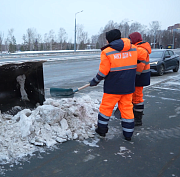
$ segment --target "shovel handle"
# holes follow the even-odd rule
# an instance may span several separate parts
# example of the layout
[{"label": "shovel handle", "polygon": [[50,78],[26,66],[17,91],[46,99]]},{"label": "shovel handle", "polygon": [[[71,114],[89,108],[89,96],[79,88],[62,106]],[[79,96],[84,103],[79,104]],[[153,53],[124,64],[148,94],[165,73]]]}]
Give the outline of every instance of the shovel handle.
[{"label": "shovel handle", "polygon": [[90,84],[89,82],[88,84],[87,84],[83,86],[78,88],[78,90],[81,90],[91,85]]}]

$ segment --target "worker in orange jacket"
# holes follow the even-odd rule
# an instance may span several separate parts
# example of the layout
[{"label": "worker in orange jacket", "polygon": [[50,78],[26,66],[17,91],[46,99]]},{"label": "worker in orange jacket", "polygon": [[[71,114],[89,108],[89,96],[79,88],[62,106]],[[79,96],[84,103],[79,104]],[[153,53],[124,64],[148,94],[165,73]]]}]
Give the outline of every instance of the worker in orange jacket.
[{"label": "worker in orange jacket", "polygon": [[125,38],[121,39],[121,33],[118,29],[114,29],[106,33],[107,45],[102,48],[101,57],[101,61],[99,67],[99,71],[95,77],[90,81],[90,86],[95,86],[102,80],[104,80],[104,92],[101,104],[99,110],[97,127],[95,131],[101,136],[105,137],[108,130],[108,122],[115,106],[118,102],[118,107],[121,112],[122,117],[121,122],[123,130],[123,134],[126,140],[130,141],[133,134],[134,128],[134,120],[132,99],[132,95],[135,90],[135,82],[137,62],[137,50],[135,46],[131,44],[129,39]]},{"label": "worker in orange jacket", "polygon": [[147,42],[143,42],[142,39],[141,34],[137,32],[134,32],[129,35],[132,45],[133,43],[137,48],[137,59],[138,59],[137,63],[136,76],[135,87],[135,91],[133,94],[133,109],[135,121],[135,126],[141,126],[142,124],[142,119],[144,108],[143,89],[144,86],[146,86],[150,85],[150,72],[149,55],[151,52],[151,47],[149,43]]}]

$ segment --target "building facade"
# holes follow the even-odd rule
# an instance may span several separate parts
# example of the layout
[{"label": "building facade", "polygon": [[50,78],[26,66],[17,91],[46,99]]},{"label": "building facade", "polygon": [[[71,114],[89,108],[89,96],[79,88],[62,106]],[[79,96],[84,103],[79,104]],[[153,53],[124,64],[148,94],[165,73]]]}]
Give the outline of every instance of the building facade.
[{"label": "building facade", "polygon": [[180,34],[180,23],[176,24],[172,26],[169,26],[168,29],[169,31],[174,32],[179,32]]}]

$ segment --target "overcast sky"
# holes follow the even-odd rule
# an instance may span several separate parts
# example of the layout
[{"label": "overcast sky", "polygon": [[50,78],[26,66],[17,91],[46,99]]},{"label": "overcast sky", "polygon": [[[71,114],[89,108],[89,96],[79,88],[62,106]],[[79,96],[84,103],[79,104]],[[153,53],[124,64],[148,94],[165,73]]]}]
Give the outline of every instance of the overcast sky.
[{"label": "overcast sky", "polygon": [[168,26],[171,26],[177,23],[180,23],[180,0],[148,0],[150,1],[142,0],[87,0],[20,0],[0,0],[0,33],[4,33],[4,38],[7,38],[8,30],[12,28],[14,29],[14,35],[16,39],[17,43],[21,43],[23,34],[26,34],[28,28],[35,28],[38,34],[41,34],[43,38],[45,33],[49,33],[50,30],[54,30],[56,36],[60,27],[65,29],[68,35],[68,40],[74,41],[74,35],[75,13],[82,10],[84,11],[76,15],[77,24],[82,24],[85,32],[88,32],[88,38],[99,33],[101,27],[104,27],[111,19],[115,22],[119,23],[123,21],[130,21],[129,25],[133,22],[138,22],[144,25],[148,26],[153,21],[159,21],[161,25],[161,29],[167,29]]}]

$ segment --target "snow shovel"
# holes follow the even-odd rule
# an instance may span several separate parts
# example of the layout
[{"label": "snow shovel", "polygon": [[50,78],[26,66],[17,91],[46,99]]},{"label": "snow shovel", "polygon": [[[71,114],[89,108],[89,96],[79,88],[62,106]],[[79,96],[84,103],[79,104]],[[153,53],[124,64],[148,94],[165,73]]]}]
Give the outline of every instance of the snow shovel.
[{"label": "snow shovel", "polygon": [[59,97],[57,96],[64,97],[73,97],[74,93],[78,92],[78,91],[83,89],[91,85],[90,84],[90,83],[87,84],[81,87],[76,89],[77,90],[70,89],[72,88],[67,89],[61,88],[50,88],[50,93],[52,97]]}]

